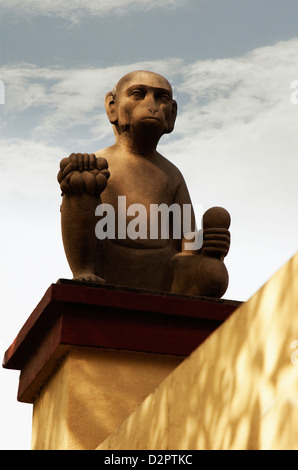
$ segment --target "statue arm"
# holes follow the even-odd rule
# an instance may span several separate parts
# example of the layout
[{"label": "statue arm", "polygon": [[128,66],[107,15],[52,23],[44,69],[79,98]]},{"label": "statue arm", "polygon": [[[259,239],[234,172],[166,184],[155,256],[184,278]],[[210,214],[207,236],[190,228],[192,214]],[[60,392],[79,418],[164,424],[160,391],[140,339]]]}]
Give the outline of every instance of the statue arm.
[{"label": "statue arm", "polygon": [[[226,290],[228,285],[228,273],[223,261],[229,250],[230,242],[230,234],[229,230],[230,218],[228,212],[221,208],[212,208],[205,212],[202,222],[203,228],[201,232],[203,236],[202,244],[197,243],[193,244],[194,248],[189,249],[188,243],[194,240],[182,238],[181,249],[172,259],[174,275],[170,292],[182,294],[216,297],[220,298]],[[186,186],[182,186],[177,193],[176,202],[180,204],[191,204]],[[191,232],[197,233],[195,224],[194,215],[192,218]]]},{"label": "statue arm", "polygon": [[180,222],[181,230],[181,238],[177,244],[177,250],[180,252],[184,251],[184,245],[185,247],[184,239],[183,235],[192,232],[196,232],[196,225],[195,216],[192,203],[189,192],[183,177],[181,176],[181,180],[175,195],[174,203],[179,205],[181,209],[181,218]]},{"label": "statue arm", "polygon": [[[197,245],[197,249],[186,249],[188,242],[194,240],[194,238],[182,238],[180,251],[185,255],[192,254],[199,254],[216,258],[222,261],[228,255],[230,244],[230,234],[229,230],[230,221],[230,217],[228,213],[225,209],[218,207],[207,210],[203,216],[202,222],[203,236],[200,244],[198,237],[196,244],[192,243],[194,247]],[[198,233],[194,212],[190,196],[185,182],[182,176],[182,181],[176,193],[175,202],[179,204],[181,208],[181,213],[183,213],[183,207],[185,204],[190,206],[190,220],[187,221],[188,229],[184,230],[182,234],[186,234],[189,232]],[[183,228],[183,219],[180,224]]]},{"label": "statue arm", "polygon": [[57,177],[62,193],[63,198],[61,208],[61,222],[63,243],[67,259],[74,279],[92,282],[102,282],[104,281],[95,274],[95,264],[97,243],[97,239],[95,233],[95,208],[101,203],[100,194],[105,189],[109,175],[107,161],[102,158],[98,158],[93,154],[71,154],[70,157],[63,159],[60,164],[60,170]]}]

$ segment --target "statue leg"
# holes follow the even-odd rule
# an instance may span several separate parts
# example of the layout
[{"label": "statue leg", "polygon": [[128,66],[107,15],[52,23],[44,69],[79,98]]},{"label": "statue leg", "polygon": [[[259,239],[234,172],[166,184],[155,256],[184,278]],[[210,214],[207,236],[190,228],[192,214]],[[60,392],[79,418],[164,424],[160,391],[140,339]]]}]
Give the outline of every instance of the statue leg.
[{"label": "statue leg", "polygon": [[229,278],[227,269],[223,262],[215,258],[202,255],[187,255],[180,253],[173,258],[174,268],[174,278],[171,289],[172,293],[197,296],[203,296],[215,298],[221,298],[224,294],[228,286]]}]

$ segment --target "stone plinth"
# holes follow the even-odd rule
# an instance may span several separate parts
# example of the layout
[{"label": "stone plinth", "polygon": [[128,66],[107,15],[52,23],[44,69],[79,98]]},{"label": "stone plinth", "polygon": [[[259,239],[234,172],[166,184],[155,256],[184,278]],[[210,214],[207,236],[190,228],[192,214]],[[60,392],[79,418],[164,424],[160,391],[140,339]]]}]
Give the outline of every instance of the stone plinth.
[{"label": "stone plinth", "polygon": [[109,435],[185,358],[228,318],[240,303],[232,301],[194,298],[105,286],[96,287],[60,279],[57,284],[52,284],[19,333],[17,337],[5,354],[3,367],[21,370],[17,400],[34,404],[32,442],[32,449],[93,449]]}]

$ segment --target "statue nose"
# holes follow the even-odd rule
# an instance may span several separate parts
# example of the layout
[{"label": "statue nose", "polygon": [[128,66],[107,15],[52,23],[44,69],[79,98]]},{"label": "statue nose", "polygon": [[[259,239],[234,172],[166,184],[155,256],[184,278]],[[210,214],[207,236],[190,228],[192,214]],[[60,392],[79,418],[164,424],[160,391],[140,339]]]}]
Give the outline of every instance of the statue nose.
[{"label": "statue nose", "polygon": [[153,97],[148,99],[148,104],[147,102],[148,109],[152,114],[153,115],[159,110],[159,106],[155,99]]}]

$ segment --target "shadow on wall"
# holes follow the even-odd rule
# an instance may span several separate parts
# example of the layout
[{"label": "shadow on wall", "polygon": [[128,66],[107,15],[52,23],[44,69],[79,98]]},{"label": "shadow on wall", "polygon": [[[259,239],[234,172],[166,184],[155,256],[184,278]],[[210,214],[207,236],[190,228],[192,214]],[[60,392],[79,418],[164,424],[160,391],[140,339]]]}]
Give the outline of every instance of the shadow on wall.
[{"label": "shadow on wall", "polygon": [[87,348],[83,351],[79,349],[74,349],[70,352],[71,358],[69,363],[72,370],[70,374],[72,383],[69,384],[70,392],[68,396],[69,417],[68,422],[68,432],[70,436],[70,447],[76,449],[95,449],[99,442],[103,440],[123,421],[133,412],[137,404],[141,403],[156,387],[181,361],[180,357],[124,351],[101,350],[100,356],[98,350],[93,348]]},{"label": "shadow on wall", "polygon": [[152,450],[171,449],[284,449],[298,448],[298,366],[291,363],[291,343],[298,338],[298,255],[296,255],[262,288],[247,302],[242,306],[163,382],[163,384],[97,449],[148,449]]}]

